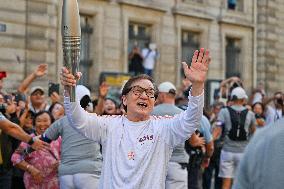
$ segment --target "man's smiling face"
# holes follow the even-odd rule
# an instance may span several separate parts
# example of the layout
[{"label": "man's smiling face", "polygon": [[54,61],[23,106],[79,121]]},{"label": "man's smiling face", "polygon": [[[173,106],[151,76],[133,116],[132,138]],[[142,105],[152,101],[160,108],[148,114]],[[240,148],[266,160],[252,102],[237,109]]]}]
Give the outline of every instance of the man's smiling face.
[{"label": "man's smiling face", "polygon": [[155,91],[154,86],[152,82],[146,79],[142,79],[135,82],[130,86],[131,90],[122,98],[123,100],[123,104],[127,106],[127,117],[131,120],[143,121],[149,119],[151,113],[153,109],[155,102]]}]

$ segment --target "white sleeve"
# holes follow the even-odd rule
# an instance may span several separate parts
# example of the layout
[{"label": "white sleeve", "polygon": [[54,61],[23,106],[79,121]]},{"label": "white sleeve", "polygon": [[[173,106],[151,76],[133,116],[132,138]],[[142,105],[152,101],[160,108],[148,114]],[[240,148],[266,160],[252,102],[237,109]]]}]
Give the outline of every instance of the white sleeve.
[{"label": "white sleeve", "polygon": [[145,58],[147,54],[148,50],[146,49],[147,50],[143,49],[142,50],[142,57]]},{"label": "white sleeve", "polygon": [[196,129],[200,127],[200,122],[203,114],[204,98],[204,93],[201,94],[201,95],[193,97],[190,93],[188,99],[189,97],[188,105],[187,109],[183,112],[179,114],[178,114],[172,118],[165,118],[158,121],[159,122],[156,123],[164,125],[162,127],[161,136],[165,141],[168,144],[173,147],[184,142],[186,140],[194,133]]},{"label": "white sleeve", "polygon": [[68,97],[64,97],[64,102],[65,112],[67,116],[69,122],[72,127],[80,133],[84,135],[85,137],[98,142],[102,143],[102,141],[106,138],[107,134],[107,129],[108,119],[105,117],[98,116],[95,114],[86,112],[80,105],[78,102],[70,102],[70,98]]},{"label": "white sleeve", "polygon": [[266,121],[266,125],[268,125],[274,122],[275,112],[271,106],[267,106],[267,109],[265,113],[266,120],[264,121]]}]

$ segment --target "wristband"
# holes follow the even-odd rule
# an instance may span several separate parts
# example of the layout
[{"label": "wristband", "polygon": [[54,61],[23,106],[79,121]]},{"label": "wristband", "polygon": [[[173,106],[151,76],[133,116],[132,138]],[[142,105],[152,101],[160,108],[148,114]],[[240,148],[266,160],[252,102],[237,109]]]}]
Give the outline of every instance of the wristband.
[{"label": "wristband", "polygon": [[33,136],[28,142],[29,145],[33,145],[34,143],[35,142]]}]

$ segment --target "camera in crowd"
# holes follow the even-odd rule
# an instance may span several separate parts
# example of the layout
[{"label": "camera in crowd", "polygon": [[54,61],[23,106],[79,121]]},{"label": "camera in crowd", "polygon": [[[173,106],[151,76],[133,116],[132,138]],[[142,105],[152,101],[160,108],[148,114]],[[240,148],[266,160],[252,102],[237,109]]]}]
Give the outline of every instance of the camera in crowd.
[{"label": "camera in crowd", "polygon": [[57,92],[55,93],[60,94],[59,92],[60,84],[58,83],[49,82],[48,93],[49,98],[51,96],[53,92]]},{"label": "camera in crowd", "polygon": [[255,112],[255,119],[261,119],[263,117],[259,114],[256,114]]}]

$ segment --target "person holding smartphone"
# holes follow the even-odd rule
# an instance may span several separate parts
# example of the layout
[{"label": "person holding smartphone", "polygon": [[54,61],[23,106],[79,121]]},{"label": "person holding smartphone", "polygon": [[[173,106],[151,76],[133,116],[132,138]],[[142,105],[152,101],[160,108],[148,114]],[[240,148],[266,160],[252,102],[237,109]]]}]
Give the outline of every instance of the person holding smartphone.
[{"label": "person holding smartphone", "polygon": [[284,117],[284,96],[282,91],[279,91],[273,94],[275,95],[271,98],[267,100],[266,104],[268,104],[271,100],[272,101],[274,102],[270,105],[267,105],[266,108],[265,114],[266,118],[267,125],[268,125],[275,122],[283,117]]},{"label": "person holding smartphone", "polygon": [[264,126],[265,124],[265,119],[264,110],[265,108],[263,104],[264,103],[258,102],[254,103],[252,106],[252,110],[255,114],[256,124],[257,124],[257,128],[260,128]]},{"label": "person holding smartphone", "polygon": [[144,74],[146,74],[152,77],[153,75],[153,71],[158,57],[158,53],[156,45],[157,44],[151,43],[152,44],[146,43],[145,46],[146,47],[142,49],[143,64],[144,70]]},{"label": "person holding smartphone", "polygon": [[48,150],[50,145],[36,138],[37,137],[33,137],[27,134],[21,127],[14,123],[10,121],[1,113],[0,114],[0,166],[0,188],[3,189],[10,189],[12,182],[11,184],[12,174],[12,170],[6,168],[10,165],[8,165],[10,162],[10,157],[12,153],[12,147],[7,144],[7,140],[5,140],[5,138],[7,139],[7,135],[11,136],[28,144],[31,145],[32,148],[36,150],[44,150],[42,149]]}]

